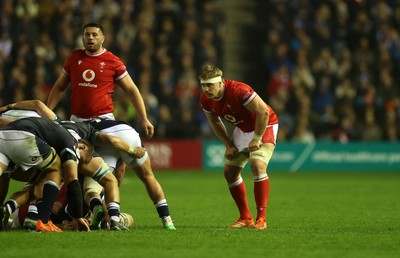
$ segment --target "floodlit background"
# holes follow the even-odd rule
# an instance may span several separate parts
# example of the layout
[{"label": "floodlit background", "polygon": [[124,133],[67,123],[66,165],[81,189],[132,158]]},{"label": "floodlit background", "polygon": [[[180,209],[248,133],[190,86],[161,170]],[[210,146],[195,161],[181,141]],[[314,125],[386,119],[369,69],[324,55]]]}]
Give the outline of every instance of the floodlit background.
[{"label": "floodlit background", "polygon": [[[320,160],[321,153],[313,151],[322,149],[324,157],[338,157],[317,163],[316,169],[359,169],[381,167],[386,170],[400,170],[400,156],[396,151],[399,138],[400,104],[399,100],[400,36],[400,1],[344,0],[246,0],[81,0],[54,1],[48,0],[2,0],[0,11],[0,105],[26,99],[39,99],[45,102],[53,84],[60,73],[64,62],[72,50],[82,47],[81,38],[82,26],[89,22],[98,22],[105,27],[105,47],[124,61],[130,74],[138,86],[145,101],[149,117],[155,127],[154,140],[165,142],[146,143],[153,160],[163,163],[155,168],[220,168],[224,159],[208,167],[223,150],[209,127],[199,103],[200,87],[197,76],[203,64],[215,64],[223,69],[225,78],[242,81],[252,86],[258,93],[279,115],[279,127],[277,153],[271,163],[286,170],[295,171],[315,166],[315,160]],[[114,96],[116,117],[129,123],[143,135],[142,128],[126,95],[117,86]],[[68,92],[54,111],[62,118],[69,119]],[[191,146],[192,152],[179,150],[183,146]],[[355,168],[348,157],[355,157]],[[322,144],[333,143],[327,149]],[[366,145],[352,145],[360,142]]]},{"label": "floodlit background", "polygon": [[[209,63],[220,66],[224,70],[226,78],[243,81],[251,85],[278,113],[280,120],[279,141],[311,142],[318,140],[341,142],[362,141],[398,141],[399,109],[399,84],[400,46],[399,30],[400,26],[400,1],[302,0],[250,0],[246,1],[236,0],[85,0],[52,1],[48,0],[2,0],[0,8],[0,105],[24,99],[40,99],[46,102],[48,94],[59,73],[66,58],[73,49],[81,47],[81,28],[85,23],[94,21],[104,25],[106,36],[105,47],[123,60],[146,101],[149,115],[156,128],[156,139],[183,138],[209,139],[214,137],[203,116],[198,100],[200,90],[197,77],[202,65]],[[117,118],[137,125],[136,115],[126,96],[117,91],[115,96]],[[68,99],[64,98],[56,110],[60,117],[68,118]]]}]

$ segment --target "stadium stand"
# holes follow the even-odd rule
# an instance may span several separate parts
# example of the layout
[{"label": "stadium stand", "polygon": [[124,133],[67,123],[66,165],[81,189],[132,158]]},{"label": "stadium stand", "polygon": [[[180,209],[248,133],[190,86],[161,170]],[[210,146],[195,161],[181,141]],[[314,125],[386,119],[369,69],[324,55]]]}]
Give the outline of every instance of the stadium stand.
[{"label": "stadium stand", "polygon": [[[396,1],[360,1],[276,0],[266,1],[251,0],[243,10],[253,15],[252,20],[247,16],[242,16],[247,24],[241,35],[242,50],[238,58],[243,60],[244,80],[228,72],[229,78],[245,81],[252,85],[277,112],[280,120],[279,140],[303,142],[324,141],[399,141],[399,80],[397,75],[400,67],[400,3]],[[104,25],[107,39],[105,47],[120,57],[126,64],[131,75],[140,88],[147,105],[149,115],[156,128],[155,138],[214,138],[208,127],[198,103],[199,89],[197,74],[203,64],[212,63],[222,67],[228,66],[227,62],[234,53],[225,51],[230,43],[229,30],[225,28],[226,16],[233,15],[232,8],[239,1],[205,0],[126,0],[44,1],[3,0],[0,9],[0,105],[24,99],[38,99],[46,102],[47,96],[61,69],[66,56],[74,49],[80,47],[80,33],[82,25],[93,20]],[[115,97],[117,119],[129,121],[137,130],[135,113],[124,95],[117,91]],[[63,100],[56,111],[60,117],[68,117],[68,100]]]}]

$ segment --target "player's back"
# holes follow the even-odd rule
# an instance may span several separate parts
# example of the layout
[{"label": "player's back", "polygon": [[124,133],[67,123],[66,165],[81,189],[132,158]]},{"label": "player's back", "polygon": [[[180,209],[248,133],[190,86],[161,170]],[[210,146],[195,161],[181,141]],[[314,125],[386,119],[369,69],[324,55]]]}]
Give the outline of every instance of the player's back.
[{"label": "player's back", "polygon": [[54,123],[53,121],[46,118],[38,117],[25,117],[27,118],[22,118],[14,121],[3,127],[0,130],[18,130],[30,132],[47,141],[55,141],[61,135],[67,135],[64,129]]},{"label": "player's back", "polygon": [[124,121],[115,120],[99,119],[95,118],[97,119],[92,119],[88,121],[93,127],[100,131],[111,135],[120,137],[126,141],[130,142],[131,138],[139,137],[139,136],[135,129]]},{"label": "player's back", "polygon": [[35,135],[40,138],[48,144],[56,149],[57,153],[58,153],[65,148],[74,149],[76,144],[68,131],[53,121],[49,119],[40,117],[30,117],[26,118],[23,118],[16,120],[1,128],[0,130],[16,130],[29,132]]},{"label": "player's back", "polygon": [[99,131],[88,123],[69,121],[57,120],[58,123],[64,128],[68,130],[71,134],[77,140],[81,139],[81,138],[86,140],[93,144],[94,144],[95,138]]}]

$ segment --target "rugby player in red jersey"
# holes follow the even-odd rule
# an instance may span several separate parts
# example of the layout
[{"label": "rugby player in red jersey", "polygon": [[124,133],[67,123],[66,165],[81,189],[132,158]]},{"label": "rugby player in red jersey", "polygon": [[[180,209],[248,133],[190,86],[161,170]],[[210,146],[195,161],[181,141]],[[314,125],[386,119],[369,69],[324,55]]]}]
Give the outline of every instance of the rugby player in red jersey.
[{"label": "rugby player in red jersey", "polygon": [[71,120],[77,121],[77,120],[97,117],[114,120],[113,113],[114,109],[112,97],[115,83],[128,95],[140,118],[146,135],[150,138],[154,133],[154,127],[148,119],[143,99],[138,88],[128,73],[126,68],[122,61],[112,53],[104,48],[103,45],[105,38],[102,26],[95,23],[88,23],[83,28],[82,42],[85,48],[73,51],[64,64],[62,72],[53,86],[46,105],[53,110],[58,104],[70,82],[71,84],[71,94],[70,98],[71,108]]},{"label": "rugby player in red jersey", "polygon": [[[202,90],[203,91],[200,97],[202,107],[205,113],[209,123],[216,136],[222,141],[226,148],[225,155],[226,160],[224,168],[224,175],[229,187],[230,192],[240,212],[240,217],[229,228],[236,228],[253,227],[256,229],[267,229],[266,216],[266,211],[270,189],[270,181],[267,172],[267,167],[275,148],[278,128],[278,120],[277,116],[270,106],[264,102],[250,86],[244,83],[231,80],[223,80],[223,72],[217,67],[208,65],[203,68],[199,77]],[[254,179],[254,194],[257,210],[257,215],[255,224],[252,214],[249,209],[246,194],[246,188],[240,173],[249,160],[250,166]],[[225,126],[221,119],[222,118],[236,127],[230,137]]]},{"label": "rugby player in red jersey", "polygon": [[[69,84],[71,84],[70,106],[71,120],[76,121],[83,121],[92,118],[100,118],[104,119],[115,120],[113,113],[114,109],[112,98],[115,83],[129,96],[130,100],[142,122],[142,126],[148,138],[152,137],[154,133],[154,127],[148,119],[144,102],[138,88],[128,73],[126,68],[122,61],[112,53],[104,48],[103,45],[105,38],[103,29],[101,25],[96,23],[88,23],[83,28],[82,41],[85,49],[74,50],[64,63],[63,71],[58,78],[51,91],[46,105],[53,110],[57,105],[64,94]],[[137,170],[135,171],[142,180],[149,192],[149,196],[153,201],[158,213],[165,215],[168,207],[163,191],[160,185],[153,175],[151,169]],[[164,227],[169,228],[173,228],[171,219],[168,213],[168,216],[163,216],[162,221]],[[114,173],[119,179],[123,178],[125,163],[123,165],[116,168]]]}]

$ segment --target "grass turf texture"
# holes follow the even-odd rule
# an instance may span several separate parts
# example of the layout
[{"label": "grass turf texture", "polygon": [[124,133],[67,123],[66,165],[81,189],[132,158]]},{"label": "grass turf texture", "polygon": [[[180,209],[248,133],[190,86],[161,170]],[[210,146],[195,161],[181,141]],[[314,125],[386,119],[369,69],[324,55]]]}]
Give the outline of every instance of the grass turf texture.
[{"label": "grass turf texture", "polygon": [[[236,208],[229,194],[222,172],[156,172],[157,177],[164,188],[177,231],[164,231],[155,209],[147,195],[144,187],[132,172],[128,173],[121,188],[121,210],[133,214],[135,221],[134,227],[129,232],[94,231],[87,233],[80,232],[42,233],[19,231],[0,232],[1,257],[108,257],[233,257],[375,257],[398,257],[400,250],[400,202],[400,173],[347,173],[339,172],[307,173],[301,172],[294,174],[270,171],[271,192],[268,210],[268,230],[258,231],[250,229],[227,229],[227,225],[234,222],[238,215]],[[255,211],[252,180],[250,173],[246,171],[243,176],[246,182],[251,210]],[[20,185],[13,183],[14,189]]]}]

